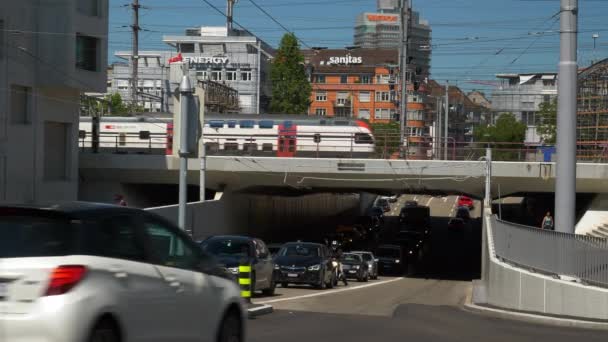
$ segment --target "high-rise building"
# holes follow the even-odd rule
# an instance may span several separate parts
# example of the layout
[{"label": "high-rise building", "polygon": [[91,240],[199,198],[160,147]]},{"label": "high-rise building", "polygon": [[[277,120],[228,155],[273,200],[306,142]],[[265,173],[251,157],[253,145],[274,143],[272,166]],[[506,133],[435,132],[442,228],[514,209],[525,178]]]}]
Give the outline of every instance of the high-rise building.
[{"label": "high-rise building", "polygon": [[[366,12],[361,14],[357,17],[354,36],[354,45],[363,48],[399,48],[401,44],[400,29],[399,0],[378,0],[377,5],[377,12],[373,13]],[[415,67],[415,71],[418,79],[423,80],[428,77],[430,73],[431,51],[431,41],[432,31],[428,21],[421,19],[419,12],[413,11],[410,23],[409,36],[408,57],[412,57],[410,64]]]}]

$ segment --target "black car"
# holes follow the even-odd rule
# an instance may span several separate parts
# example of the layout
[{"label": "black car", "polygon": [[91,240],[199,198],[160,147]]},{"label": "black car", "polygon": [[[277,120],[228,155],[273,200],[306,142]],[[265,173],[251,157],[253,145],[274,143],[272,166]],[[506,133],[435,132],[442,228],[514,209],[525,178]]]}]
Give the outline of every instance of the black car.
[{"label": "black car", "polygon": [[418,206],[418,202],[413,200],[410,200],[405,202],[404,207],[409,208],[415,207],[414,208]]},{"label": "black car", "polygon": [[283,245],[275,258],[275,281],[285,287],[291,284],[305,284],[314,286],[319,289],[332,288],[335,282],[334,275],[335,274],[331,259],[332,255],[328,247],[322,244],[303,242],[292,242]]},{"label": "black car", "polygon": [[370,277],[369,267],[368,263],[364,261],[362,255],[353,253],[346,253],[342,255],[342,266],[344,274],[347,278],[354,278],[361,282],[367,282]]},{"label": "black car", "polygon": [[375,205],[376,207],[380,207],[384,212],[389,212],[391,208],[388,200],[384,198],[378,198]]},{"label": "black car", "polygon": [[406,269],[405,265],[407,256],[406,255],[406,249],[399,245],[380,245],[376,250],[374,254],[378,259],[379,269],[379,273],[383,275],[388,274],[402,274]]},{"label": "black car", "polygon": [[261,290],[264,295],[273,295],[275,290],[276,285],[273,274],[275,266],[270,253],[264,242],[258,239],[244,236],[214,236],[205,240],[200,244],[203,251],[211,255],[215,256],[219,263],[233,274],[235,279],[238,279],[239,270],[239,266],[252,265],[252,276],[251,292]]}]

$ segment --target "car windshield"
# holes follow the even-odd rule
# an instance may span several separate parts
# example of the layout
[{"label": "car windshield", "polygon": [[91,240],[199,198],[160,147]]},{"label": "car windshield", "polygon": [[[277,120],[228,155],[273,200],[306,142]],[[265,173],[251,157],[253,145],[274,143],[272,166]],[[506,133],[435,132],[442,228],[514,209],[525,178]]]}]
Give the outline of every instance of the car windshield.
[{"label": "car windshield", "polygon": [[361,262],[361,256],[356,254],[344,254],[343,259],[345,261],[357,262]]},{"label": "car windshield", "polygon": [[380,248],[377,252],[376,254],[381,257],[398,258],[400,257],[400,253],[399,249],[393,248]]},{"label": "car windshield", "polygon": [[373,259],[371,254],[367,253],[360,253],[360,254],[364,261],[371,261]]},{"label": "car windshield", "polygon": [[76,254],[78,237],[76,226],[71,224],[65,220],[51,219],[27,216],[0,216],[0,258],[39,257],[62,256]]},{"label": "car windshield", "polygon": [[303,245],[297,244],[299,245],[290,245],[283,247],[279,253],[280,256],[293,256],[312,257],[316,257],[320,255],[319,247],[310,245]]},{"label": "car windshield", "polygon": [[250,250],[249,243],[244,240],[222,239],[216,239],[212,240],[203,242],[202,247],[204,251],[212,255],[219,256],[230,256],[247,257],[251,255]]}]

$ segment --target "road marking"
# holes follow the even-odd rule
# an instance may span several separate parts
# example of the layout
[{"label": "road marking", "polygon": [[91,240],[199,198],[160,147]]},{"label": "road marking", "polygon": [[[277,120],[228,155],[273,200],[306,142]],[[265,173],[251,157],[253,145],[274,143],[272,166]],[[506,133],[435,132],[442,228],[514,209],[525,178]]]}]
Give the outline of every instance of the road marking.
[{"label": "road marking", "polygon": [[415,197],[414,195],[414,201],[417,201],[418,200],[416,195]]},{"label": "road marking", "polygon": [[373,283],[359,286],[340,289],[326,291],[324,292],[298,296],[287,298],[278,299],[260,302],[256,302],[255,304],[268,304],[286,301],[302,299],[321,296],[356,290],[390,283],[404,279],[405,278],[394,278],[396,279],[391,279]]},{"label": "road marking", "polygon": [[448,198],[449,197],[443,197],[443,202],[446,203]]},{"label": "road marking", "polygon": [[427,202],[425,206],[427,206],[428,207],[432,201],[433,199],[433,197],[431,197]]}]

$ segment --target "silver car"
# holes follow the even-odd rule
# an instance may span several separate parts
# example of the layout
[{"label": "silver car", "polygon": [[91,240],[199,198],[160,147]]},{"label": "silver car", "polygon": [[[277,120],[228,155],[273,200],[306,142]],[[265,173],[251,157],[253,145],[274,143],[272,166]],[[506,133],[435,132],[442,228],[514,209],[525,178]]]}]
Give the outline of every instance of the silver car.
[{"label": "silver car", "polygon": [[354,251],[350,253],[361,255],[363,259],[363,261],[368,263],[369,267],[369,274],[371,279],[378,279],[378,261],[379,261],[373,254],[373,253],[365,251]]},{"label": "silver car", "polygon": [[244,341],[246,316],[238,285],[225,278],[225,271],[217,268],[213,259],[207,257],[187,235],[167,221],[155,215],[137,209],[82,203],[73,203],[51,206],[0,206],[0,333],[2,340],[14,342],[80,342],[207,341]]}]

